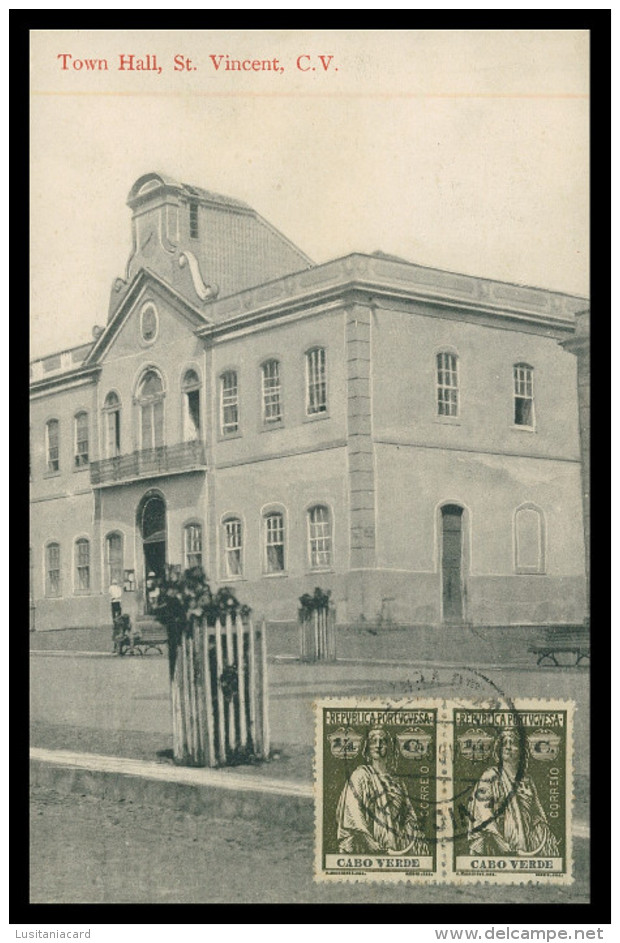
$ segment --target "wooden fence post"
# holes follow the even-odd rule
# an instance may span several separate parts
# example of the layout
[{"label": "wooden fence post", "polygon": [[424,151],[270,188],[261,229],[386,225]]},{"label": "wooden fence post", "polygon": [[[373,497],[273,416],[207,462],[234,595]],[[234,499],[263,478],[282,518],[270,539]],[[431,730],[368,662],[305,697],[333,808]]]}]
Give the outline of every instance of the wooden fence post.
[{"label": "wooden fence post", "polygon": [[332,661],[336,660],[335,610],[328,606],[322,606],[311,611],[300,609],[299,614],[300,640],[300,660],[305,662]]}]

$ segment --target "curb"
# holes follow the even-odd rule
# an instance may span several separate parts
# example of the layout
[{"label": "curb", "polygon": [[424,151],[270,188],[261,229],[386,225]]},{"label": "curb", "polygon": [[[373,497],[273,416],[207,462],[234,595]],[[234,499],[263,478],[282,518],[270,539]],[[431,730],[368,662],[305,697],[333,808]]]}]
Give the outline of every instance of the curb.
[{"label": "curb", "polygon": [[267,819],[282,825],[294,821],[297,827],[312,830],[314,821],[313,789],[310,784],[266,778],[220,770],[185,768],[115,757],[30,748],[30,785],[42,788],[51,788],[64,795],[85,795],[148,806],[168,808],[195,814],[207,813],[215,817],[232,817],[246,820]]},{"label": "curb", "polygon": [[[50,788],[64,795],[84,795],[157,807],[196,814],[208,813],[215,817],[232,817],[247,820],[266,819],[277,824],[291,825],[310,831],[314,829],[314,806],[312,785],[298,781],[281,780],[230,771],[170,766],[165,764],[117,757],[38,748],[30,748],[30,785],[41,788]],[[574,839],[590,840],[590,823],[573,820],[572,834]]]}]

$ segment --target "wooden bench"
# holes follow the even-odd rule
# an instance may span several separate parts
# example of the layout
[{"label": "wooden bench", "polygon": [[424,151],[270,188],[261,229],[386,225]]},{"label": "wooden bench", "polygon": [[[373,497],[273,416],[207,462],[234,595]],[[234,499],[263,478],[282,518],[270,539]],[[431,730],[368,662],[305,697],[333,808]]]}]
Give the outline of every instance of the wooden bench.
[{"label": "wooden bench", "polygon": [[[588,626],[581,624],[575,625],[550,626],[545,627],[542,641],[529,646],[528,650],[538,656],[537,665],[541,665],[561,667],[580,665],[584,660],[590,661],[590,635]],[[557,660],[560,655],[568,655],[569,659]]]},{"label": "wooden bench", "polygon": [[151,650],[163,655],[165,646],[168,642],[167,632],[164,626],[155,620],[146,618],[138,618],[132,627],[128,616],[124,616],[123,631],[116,636],[114,642],[114,650],[120,655],[145,655]]}]

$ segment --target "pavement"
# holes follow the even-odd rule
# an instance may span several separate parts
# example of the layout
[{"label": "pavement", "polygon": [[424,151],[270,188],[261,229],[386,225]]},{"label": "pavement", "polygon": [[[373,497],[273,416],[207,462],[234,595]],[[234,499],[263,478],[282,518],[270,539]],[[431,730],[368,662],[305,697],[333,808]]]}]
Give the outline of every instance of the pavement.
[{"label": "pavement", "polygon": [[[574,765],[575,781],[575,818],[583,823],[588,821],[589,731],[589,673],[588,669],[526,668],[517,665],[487,666],[475,669],[456,664],[383,660],[339,659],[336,663],[304,664],[292,656],[272,656],[269,660],[270,721],[273,749],[270,761],[221,770],[183,770],[173,764],[167,658],[156,655],[122,659],[104,652],[56,651],[32,651],[31,656],[31,742],[37,775],[48,784],[55,778],[68,790],[99,777],[107,790],[114,774],[131,780],[142,777],[156,793],[155,783],[175,784],[161,790],[166,803],[175,791],[206,789],[220,794],[236,790],[238,782],[252,782],[252,791],[274,795],[270,782],[297,784],[290,794],[310,800],[313,777],[314,715],[313,702],[318,696],[365,696],[494,697],[550,697],[576,700]],[[134,765],[122,767],[124,761]]]}]

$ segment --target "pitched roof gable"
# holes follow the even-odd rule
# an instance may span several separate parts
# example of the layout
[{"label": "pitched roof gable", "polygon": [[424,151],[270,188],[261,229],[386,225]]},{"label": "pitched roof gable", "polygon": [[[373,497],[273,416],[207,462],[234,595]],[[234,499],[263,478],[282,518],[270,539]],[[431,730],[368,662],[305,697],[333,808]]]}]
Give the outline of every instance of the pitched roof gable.
[{"label": "pitched roof gable", "polygon": [[150,284],[162,295],[167,299],[178,313],[185,317],[194,329],[207,326],[213,322],[208,318],[153,272],[148,269],[142,268],[134,277],[125,295],[118,308],[84,361],[84,366],[91,365],[100,361],[113,342],[132,311],[144,287]]}]

